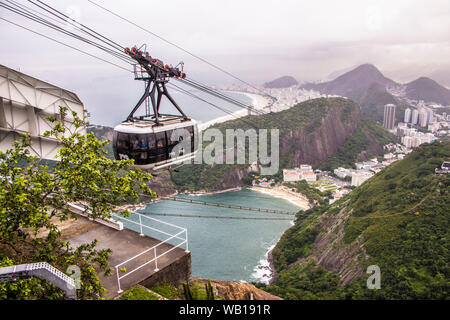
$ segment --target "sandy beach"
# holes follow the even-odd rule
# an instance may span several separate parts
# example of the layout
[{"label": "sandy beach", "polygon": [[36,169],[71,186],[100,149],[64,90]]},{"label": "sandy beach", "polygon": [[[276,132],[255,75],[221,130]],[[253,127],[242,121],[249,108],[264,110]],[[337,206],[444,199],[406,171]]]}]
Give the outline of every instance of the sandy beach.
[{"label": "sandy beach", "polygon": [[[262,110],[271,104],[271,100],[264,96],[252,93],[237,91],[225,91],[228,92],[242,94],[248,96],[252,101],[252,105],[256,110]],[[199,125],[199,130],[203,130],[210,126],[214,124],[223,122],[231,120],[242,117],[248,115],[248,110],[243,109],[235,112],[231,115],[226,115],[206,122]]]},{"label": "sandy beach", "polygon": [[282,198],[289,201],[295,205],[305,210],[309,209],[310,207],[308,199],[302,195],[289,190],[288,188],[281,186],[271,188],[267,188],[254,186],[249,188],[249,189],[271,195],[275,197]]}]

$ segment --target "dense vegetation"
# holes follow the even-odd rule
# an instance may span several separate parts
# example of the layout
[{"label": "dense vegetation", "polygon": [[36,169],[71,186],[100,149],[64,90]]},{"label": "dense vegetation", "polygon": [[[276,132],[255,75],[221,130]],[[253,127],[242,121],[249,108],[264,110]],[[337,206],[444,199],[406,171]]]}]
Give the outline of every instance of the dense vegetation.
[{"label": "dense vegetation", "polygon": [[150,291],[143,287],[139,286],[135,286],[130,289],[122,294],[120,298],[122,300],[161,300],[158,296],[150,292]]},{"label": "dense vegetation", "polygon": [[306,180],[301,180],[295,183],[292,183],[286,182],[283,184],[291,188],[296,192],[301,194],[308,198],[309,201],[311,205],[320,204],[324,204],[328,203],[328,200],[331,195],[331,191],[327,191],[323,192],[316,188],[310,186]]},{"label": "dense vegetation", "polygon": [[[450,286],[448,281],[450,277],[449,254],[450,206],[450,177],[446,175],[437,176],[433,170],[450,157],[450,142],[436,142],[432,144],[424,144],[403,159],[391,165],[367,181],[348,195],[331,206],[320,206],[306,211],[307,217],[299,216],[294,226],[286,231],[273,251],[273,262],[278,274],[276,282],[264,288],[267,291],[288,299],[448,299]],[[335,245],[346,248],[361,236],[363,240],[363,247],[369,258],[360,257],[358,263],[364,272],[369,265],[379,265],[381,272],[381,290],[367,290],[365,277],[358,278],[346,286],[339,285],[339,276],[326,271],[312,259],[308,259],[314,247],[314,239],[323,231],[318,228],[323,218],[334,215],[343,208],[350,216],[344,227],[344,237]],[[305,259],[302,264],[298,259]]]}]

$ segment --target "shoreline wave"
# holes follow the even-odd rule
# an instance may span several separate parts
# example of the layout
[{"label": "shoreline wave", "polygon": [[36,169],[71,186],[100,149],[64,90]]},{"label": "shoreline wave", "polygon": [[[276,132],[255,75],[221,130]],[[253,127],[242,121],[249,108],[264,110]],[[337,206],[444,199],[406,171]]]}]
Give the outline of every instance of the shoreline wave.
[{"label": "shoreline wave", "polygon": [[258,265],[254,267],[253,272],[250,276],[255,279],[259,282],[266,284],[269,284],[273,277],[274,273],[274,271],[269,260],[269,255],[270,253],[276,245],[275,243],[267,248],[268,249],[264,255],[264,257],[260,260]]}]

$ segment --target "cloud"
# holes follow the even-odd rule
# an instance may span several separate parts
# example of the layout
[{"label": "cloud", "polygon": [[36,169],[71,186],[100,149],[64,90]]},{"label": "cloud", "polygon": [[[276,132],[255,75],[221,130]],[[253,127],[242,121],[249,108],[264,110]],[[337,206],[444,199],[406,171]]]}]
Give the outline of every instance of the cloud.
[{"label": "cloud", "polygon": [[[435,0],[432,4],[419,0],[346,1],[248,0],[207,1],[203,0],[140,1],[136,0],[117,1],[93,0],[174,43],[240,77],[254,83],[261,84],[276,77],[287,74],[308,81],[326,78],[330,73],[368,62],[377,66],[383,73],[397,81],[406,82],[422,76],[433,76],[444,85],[450,86],[450,66],[448,60],[450,52],[450,2],[446,0]],[[120,69],[0,21],[0,41],[7,49],[0,53],[1,63],[23,71],[79,93],[87,103],[99,108],[96,117],[101,117],[105,110],[119,110],[125,104],[133,104],[142,87],[133,80],[131,75]],[[121,44],[125,46],[147,43],[152,55],[174,65],[183,60],[189,76],[204,82],[218,84],[236,81],[169,44],[103,11],[87,1],[47,0],[46,2]],[[32,28],[87,51],[124,66],[122,62],[80,43],[18,17],[0,7],[0,16]],[[33,5],[25,1],[20,1],[29,6]],[[101,103],[104,98],[108,103]]]}]

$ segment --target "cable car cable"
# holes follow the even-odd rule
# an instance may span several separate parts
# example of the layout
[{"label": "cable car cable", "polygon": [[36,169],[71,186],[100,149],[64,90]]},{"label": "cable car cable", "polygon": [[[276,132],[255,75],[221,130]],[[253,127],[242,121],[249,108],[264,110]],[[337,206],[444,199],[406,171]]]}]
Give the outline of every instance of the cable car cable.
[{"label": "cable car cable", "polygon": [[5,0],[5,1],[18,7],[29,12],[48,19],[53,21],[57,23],[61,23],[61,21],[60,20],[48,15],[30,7],[16,1],[12,0]]},{"label": "cable car cable", "polygon": [[113,51],[112,50],[92,41],[64,29],[34,14],[29,13],[17,8],[12,7],[4,3],[0,3],[0,6],[14,13],[33,21],[43,25],[61,33],[65,34],[94,46],[108,53],[109,53],[125,62],[130,63],[125,57],[118,53]]},{"label": "cable car cable", "polygon": [[217,91],[205,85],[200,84],[199,82],[193,81],[191,80],[193,79],[183,79],[185,80],[176,79],[176,80],[208,93],[241,107],[256,113],[260,114],[264,114],[265,113],[260,110],[256,109],[252,106],[247,105],[231,97]]},{"label": "cable car cable", "polygon": [[[85,30],[83,30],[84,32],[89,34],[92,36],[97,38],[103,42],[109,45],[122,52],[123,54],[124,47],[108,38],[106,36],[102,35],[81,23],[73,19],[61,12],[54,8],[39,0],[35,0],[38,2],[52,10],[60,15],[61,15],[65,18],[60,17],[56,14],[49,11],[30,0],[27,1],[39,7],[55,16],[56,16],[65,21],[78,28],[81,26],[86,29],[94,33],[104,39],[105,40],[102,40],[91,33]],[[74,21],[77,25],[73,24]]]},{"label": "cable car cable", "polygon": [[[122,55],[115,52],[111,52],[111,50],[100,45],[99,44],[63,29],[62,28],[51,23],[38,16],[34,15],[35,16],[30,15],[30,12],[18,12],[12,8],[4,7],[10,10],[25,17],[47,26],[60,32],[78,39],[92,45],[117,57],[123,60],[128,63],[130,61],[124,60]],[[193,82],[193,84],[196,88],[205,92],[213,95],[234,104],[252,111],[256,113],[261,113],[260,111],[253,108],[245,105],[241,102],[234,99],[230,97],[217,92],[210,88],[197,82]],[[61,19],[66,20],[31,1],[30,2]],[[42,3],[53,10],[53,8],[38,0],[41,4]],[[82,31],[86,31],[80,28],[72,23],[72,25],[76,27]],[[98,34],[98,33],[87,27],[90,30]],[[54,9],[56,12],[61,13],[55,9]],[[87,33],[92,36],[88,31]],[[95,38],[99,39],[98,37]]]},{"label": "cable car cable", "polygon": [[43,37],[75,50],[89,56],[107,63],[115,66],[119,68],[128,72],[133,73],[133,71],[125,68],[117,64],[87,52],[67,44],[35,31],[21,25],[8,20],[4,18],[0,17],[0,19],[11,24]]},{"label": "cable car cable", "polygon": [[236,118],[236,120],[242,121],[243,122],[251,126],[256,129],[259,129],[252,124],[252,123],[245,120],[244,121],[244,117],[239,117],[237,116],[232,112],[216,105],[186,90],[185,90],[182,88],[173,84],[167,85],[170,86],[177,88],[180,92],[206,103]]},{"label": "cable car cable", "polygon": [[150,34],[171,45],[186,53],[199,60],[224,73],[241,82],[266,95],[271,96],[262,90],[243,80],[229,72],[218,66],[191,52],[172,42],[171,42],[149,30],[144,28],[124,17],[114,12],[95,2],[91,0],[87,0],[91,3],[96,6],[126,22],[133,25],[138,28]]}]

